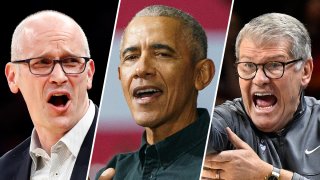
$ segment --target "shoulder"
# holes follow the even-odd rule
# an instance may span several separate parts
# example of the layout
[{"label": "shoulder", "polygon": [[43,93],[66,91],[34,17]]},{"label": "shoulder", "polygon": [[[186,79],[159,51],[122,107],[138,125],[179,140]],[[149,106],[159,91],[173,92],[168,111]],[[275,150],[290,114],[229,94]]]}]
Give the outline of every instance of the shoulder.
[{"label": "shoulder", "polygon": [[134,151],[136,152],[123,153],[115,155],[109,162],[107,166],[107,167],[111,167],[115,168],[115,167],[123,164],[127,164],[128,165],[132,163],[133,162],[139,161],[139,151]]},{"label": "shoulder", "polygon": [[237,98],[231,101],[227,100],[227,101],[220,105],[215,106],[214,111],[214,117],[232,117],[237,115],[238,114],[243,115],[245,114],[245,110],[243,105],[242,100],[241,98]]},{"label": "shoulder", "polygon": [[[136,152],[124,153],[118,154],[113,157],[107,164],[106,166],[98,171],[95,178],[97,180],[106,169],[111,168],[117,169],[128,170],[132,169],[132,165],[135,163],[139,162],[139,153],[138,151],[134,151]],[[115,172],[118,173],[118,171]],[[125,169],[122,168],[124,167]]]},{"label": "shoulder", "polygon": [[320,111],[320,100],[318,100],[313,97],[305,96],[304,98],[306,106],[306,113],[304,114],[310,114],[310,116],[314,117],[319,120],[320,120],[320,115],[319,117]]},{"label": "shoulder", "polygon": [[30,137],[28,138],[24,141],[18,145],[13,149],[9,151],[0,158],[0,164],[2,164],[2,162],[8,159],[15,159],[19,158],[25,154],[27,151],[27,154],[29,154],[28,151],[29,153],[30,141]]},{"label": "shoulder", "polygon": [[314,97],[304,96],[304,100],[305,100],[307,106],[311,107],[320,108],[320,100],[315,99]]},{"label": "shoulder", "polygon": [[312,122],[320,122],[320,115],[319,117],[320,111],[320,100],[318,100],[313,97],[304,96],[306,110],[305,111],[304,116],[303,116],[306,121],[310,121],[312,118]]},{"label": "shoulder", "polygon": [[5,175],[6,174],[10,174],[12,170],[13,171],[16,172],[21,165],[26,162],[27,159],[31,157],[29,155],[30,137],[24,141],[17,146],[13,149],[9,151],[0,158],[0,162],[1,176]]}]

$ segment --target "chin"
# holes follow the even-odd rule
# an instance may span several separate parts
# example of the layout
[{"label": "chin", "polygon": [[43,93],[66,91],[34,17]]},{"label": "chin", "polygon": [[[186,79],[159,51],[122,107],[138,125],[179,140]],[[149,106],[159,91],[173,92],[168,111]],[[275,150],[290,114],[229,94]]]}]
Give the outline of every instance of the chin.
[{"label": "chin", "polygon": [[274,130],[274,125],[272,125],[269,123],[264,122],[267,120],[262,121],[264,120],[260,120],[259,122],[254,122],[255,125],[260,131],[265,132],[273,132]]},{"label": "chin", "polygon": [[158,126],[159,122],[160,121],[153,116],[134,116],[134,120],[135,119],[137,125],[147,128],[154,128]]},{"label": "chin", "polygon": [[154,120],[150,119],[138,119],[140,120],[136,120],[136,124],[138,125],[146,128],[147,127],[151,128],[155,125],[152,124],[154,124]]},{"label": "chin", "polygon": [[70,118],[65,116],[62,116],[53,118],[52,119],[53,122],[50,122],[54,125],[52,126],[60,127],[58,128],[69,130],[73,128],[77,122],[75,122]]}]

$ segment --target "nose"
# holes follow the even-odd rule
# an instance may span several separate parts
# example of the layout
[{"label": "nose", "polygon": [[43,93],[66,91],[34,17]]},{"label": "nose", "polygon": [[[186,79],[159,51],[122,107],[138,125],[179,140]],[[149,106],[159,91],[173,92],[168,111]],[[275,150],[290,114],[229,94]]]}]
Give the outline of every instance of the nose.
[{"label": "nose", "polygon": [[49,81],[52,83],[54,83],[58,85],[61,85],[65,83],[68,79],[63,70],[61,64],[57,63],[53,65],[55,66],[54,67],[51,74],[49,75],[50,77]]},{"label": "nose", "polygon": [[256,74],[252,81],[253,81],[253,83],[259,86],[261,86],[270,82],[270,79],[266,76],[265,72],[264,72],[262,67],[258,67]]},{"label": "nose", "polygon": [[146,57],[148,56],[141,56],[136,65],[135,70],[135,78],[146,78],[154,76],[156,74],[155,63],[157,63],[153,61],[152,58]]}]

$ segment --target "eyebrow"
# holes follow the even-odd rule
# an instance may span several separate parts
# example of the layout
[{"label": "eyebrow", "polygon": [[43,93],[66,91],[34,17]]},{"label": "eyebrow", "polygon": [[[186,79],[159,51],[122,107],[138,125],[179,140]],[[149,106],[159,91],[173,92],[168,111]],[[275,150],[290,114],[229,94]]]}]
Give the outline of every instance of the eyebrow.
[{"label": "eyebrow", "polygon": [[157,43],[151,45],[152,49],[164,49],[170,51],[172,53],[176,53],[176,52],[173,48],[168,45]]},{"label": "eyebrow", "polygon": [[[285,58],[283,59],[287,58],[283,55],[273,55],[275,56],[266,57],[268,58],[263,58],[263,60],[271,60]],[[254,59],[252,58],[247,56],[243,56],[243,57],[238,58],[237,57],[236,62],[240,62],[240,59],[245,59],[244,62],[252,61]]]},{"label": "eyebrow", "polygon": [[[283,55],[276,55],[274,56],[269,57],[266,59],[273,59],[271,60],[276,59],[285,59],[287,58]],[[290,58],[289,57],[289,59],[290,59]]]},{"label": "eyebrow", "polygon": [[[153,49],[164,49],[170,51],[172,53],[176,53],[176,52],[173,48],[168,45],[159,43],[154,43],[156,44],[152,44],[151,47]],[[130,46],[132,47],[125,48],[123,52],[122,51],[122,56],[123,56],[128,52],[138,51],[139,49],[139,48],[135,46]]]},{"label": "eyebrow", "polygon": [[138,47],[134,46],[126,48],[125,48],[123,52],[122,51],[122,56],[124,56],[127,52],[132,51],[130,52],[134,51],[138,51],[140,49]]}]

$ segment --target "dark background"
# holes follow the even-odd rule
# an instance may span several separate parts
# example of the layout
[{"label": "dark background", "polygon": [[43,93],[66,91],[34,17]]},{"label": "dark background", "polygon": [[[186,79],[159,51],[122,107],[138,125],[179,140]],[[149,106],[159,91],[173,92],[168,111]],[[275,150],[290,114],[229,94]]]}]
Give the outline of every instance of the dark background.
[{"label": "dark background", "polygon": [[89,96],[95,104],[100,105],[100,98],[103,86],[109,51],[114,25],[115,18],[117,12],[118,0],[110,0],[106,2],[95,0],[86,1],[66,0],[30,0],[20,2],[16,1],[12,1],[1,4],[0,17],[0,68],[2,73],[0,73],[0,134],[0,156],[20,143],[30,135],[33,127],[26,105],[21,94],[12,94],[8,86],[4,72],[5,64],[10,61],[10,55],[11,37],[16,26],[27,16],[40,10],[50,9],[59,11],[75,19],[82,28],[87,36],[91,53],[91,57],[95,62],[96,70],[93,82],[93,87],[89,92]]},{"label": "dark background", "polygon": [[220,78],[218,91],[215,105],[222,104],[226,100],[231,100],[241,96],[239,86],[238,77],[235,69],[233,65],[236,59],[235,56],[235,43],[236,37],[241,28],[253,18],[266,13],[276,12],[290,15],[301,21],[306,27],[310,34],[312,45],[312,53],[314,68],[311,81],[305,92],[306,95],[315,97],[320,100],[320,0],[265,0],[261,1],[253,0],[234,0],[232,16],[229,27],[228,35]]}]

